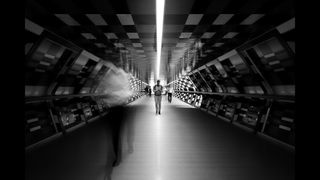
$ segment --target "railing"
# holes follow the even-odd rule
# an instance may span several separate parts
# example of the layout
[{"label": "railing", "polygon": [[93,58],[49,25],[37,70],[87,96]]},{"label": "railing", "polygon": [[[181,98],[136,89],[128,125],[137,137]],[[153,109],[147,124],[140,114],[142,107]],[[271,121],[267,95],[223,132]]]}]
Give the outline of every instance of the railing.
[{"label": "railing", "polygon": [[[175,90],[174,96],[187,103],[201,110],[243,129],[247,130],[276,143],[283,145],[291,150],[295,149],[294,141],[295,133],[295,122],[294,111],[295,97],[291,96],[268,95],[256,94],[245,94],[223,93],[208,92],[188,91],[181,91]],[[202,96],[200,106],[198,100],[194,99],[201,95],[208,95],[203,97]],[[238,99],[237,97],[243,97],[248,100]],[[229,97],[234,97],[236,98],[227,98]]]},{"label": "railing", "polygon": [[[104,116],[109,113],[108,106],[106,110],[104,107],[102,111],[99,110],[97,114],[93,115],[89,118],[86,118],[80,122],[76,123],[73,125],[69,127],[70,126],[64,126],[61,120],[61,117],[57,114],[54,115],[52,109],[53,108],[52,101],[66,98],[69,99],[80,97],[96,97],[107,98],[111,96],[104,94],[78,94],[76,95],[67,95],[51,96],[33,97],[29,97],[25,98],[25,103],[27,104],[40,103],[48,104],[46,108],[48,111],[46,122],[46,123],[50,123],[54,132],[51,132],[50,135],[48,134],[37,140],[38,139],[34,139],[31,141],[36,141],[31,144],[27,145],[25,149],[27,150],[27,151],[51,141],[57,138],[62,137],[66,134],[69,133],[74,130],[84,126],[87,124]],[[128,104],[138,99],[144,95],[145,95],[145,93],[140,91],[135,91],[131,97],[128,100],[127,104]]]},{"label": "railing", "polygon": [[261,98],[270,99],[279,100],[283,100],[291,102],[295,102],[295,97],[293,96],[286,96],[274,95],[256,94],[244,94],[230,93],[226,93],[208,92],[190,91],[177,91],[177,90],[174,92],[187,93],[199,94],[212,95],[230,96],[239,97],[248,97]]}]

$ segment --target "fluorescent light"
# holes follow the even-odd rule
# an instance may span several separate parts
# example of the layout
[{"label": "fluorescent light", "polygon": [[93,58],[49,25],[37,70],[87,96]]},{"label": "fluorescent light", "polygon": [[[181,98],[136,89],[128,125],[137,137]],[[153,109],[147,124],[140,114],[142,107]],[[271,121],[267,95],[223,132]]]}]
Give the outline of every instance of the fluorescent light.
[{"label": "fluorescent light", "polygon": [[157,40],[157,59],[156,79],[158,79],[159,78],[160,70],[161,51],[162,45],[163,26],[164,10],[165,0],[156,0],[156,22]]}]

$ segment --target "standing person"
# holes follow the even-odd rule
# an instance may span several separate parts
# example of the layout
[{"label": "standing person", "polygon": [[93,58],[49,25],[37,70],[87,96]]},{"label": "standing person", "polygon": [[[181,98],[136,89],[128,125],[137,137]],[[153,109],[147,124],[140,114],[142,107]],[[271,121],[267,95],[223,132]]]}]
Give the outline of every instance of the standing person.
[{"label": "standing person", "polygon": [[144,90],[145,90],[145,93],[147,96],[148,92],[148,87],[146,86]]},{"label": "standing person", "polygon": [[151,87],[149,85],[148,89],[149,97],[151,97]]},{"label": "standing person", "polygon": [[169,86],[168,93],[168,100],[171,104],[172,98],[173,89],[170,87]]},{"label": "standing person", "polygon": [[159,115],[161,111],[161,104],[162,94],[163,88],[160,84],[160,80],[157,80],[157,84],[153,87],[153,90],[155,94],[155,98],[156,114],[158,113]]}]

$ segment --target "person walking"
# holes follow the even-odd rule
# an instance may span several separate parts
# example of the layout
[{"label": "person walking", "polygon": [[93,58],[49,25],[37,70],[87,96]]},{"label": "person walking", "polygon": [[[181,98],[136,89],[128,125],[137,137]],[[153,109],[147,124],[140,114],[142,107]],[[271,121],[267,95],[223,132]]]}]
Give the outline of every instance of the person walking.
[{"label": "person walking", "polygon": [[172,98],[173,90],[170,86],[168,90],[168,100],[171,104]]},{"label": "person walking", "polygon": [[160,84],[160,80],[157,80],[157,84],[153,87],[153,90],[155,94],[155,102],[156,110],[156,114],[161,114],[161,104],[162,94],[163,88]]}]

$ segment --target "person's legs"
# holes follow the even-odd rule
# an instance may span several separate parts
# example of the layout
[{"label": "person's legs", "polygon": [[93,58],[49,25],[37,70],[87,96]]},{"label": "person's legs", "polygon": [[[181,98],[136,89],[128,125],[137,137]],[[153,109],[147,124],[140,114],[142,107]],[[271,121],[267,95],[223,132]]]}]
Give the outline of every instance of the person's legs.
[{"label": "person's legs", "polygon": [[158,99],[159,109],[158,107],[159,111],[158,111],[160,115],[161,111],[161,104],[162,96],[158,96],[159,100]]},{"label": "person's legs", "polygon": [[157,100],[157,96],[154,96],[155,102],[156,114],[158,111],[158,107]]}]

